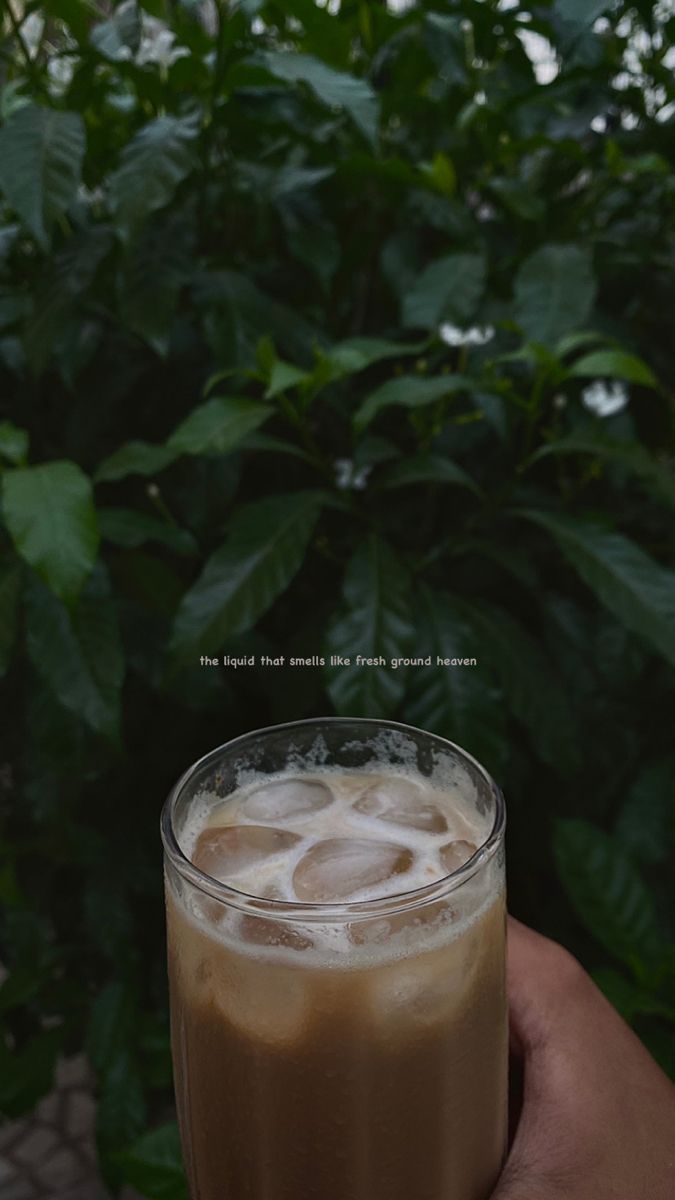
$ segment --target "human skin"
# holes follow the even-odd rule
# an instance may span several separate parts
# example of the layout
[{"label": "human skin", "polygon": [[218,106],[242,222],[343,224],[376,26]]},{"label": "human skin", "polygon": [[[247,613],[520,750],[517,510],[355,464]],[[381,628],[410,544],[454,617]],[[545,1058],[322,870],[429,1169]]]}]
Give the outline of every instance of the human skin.
[{"label": "human skin", "polygon": [[675,1200],[675,1088],[573,956],[560,946],[510,918],[508,940],[508,977],[512,1054],[522,1070],[522,1106],[507,1162],[492,1200]]}]

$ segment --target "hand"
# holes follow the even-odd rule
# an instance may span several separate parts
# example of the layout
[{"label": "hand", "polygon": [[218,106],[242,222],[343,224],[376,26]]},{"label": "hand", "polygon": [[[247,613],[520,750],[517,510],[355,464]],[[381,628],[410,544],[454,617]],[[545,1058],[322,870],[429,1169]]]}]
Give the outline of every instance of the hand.
[{"label": "hand", "polygon": [[511,1017],[512,1054],[522,1063],[522,1107],[509,1158],[492,1200],[675,1200],[675,1088],[626,1024],[573,957],[561,947],[510,918],[509,927],[508,982]]}]

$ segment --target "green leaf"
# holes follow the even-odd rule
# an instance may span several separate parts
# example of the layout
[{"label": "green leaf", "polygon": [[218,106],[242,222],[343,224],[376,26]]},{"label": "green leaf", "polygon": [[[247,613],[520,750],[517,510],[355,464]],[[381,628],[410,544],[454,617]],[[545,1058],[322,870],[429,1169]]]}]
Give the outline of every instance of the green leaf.
[{"label": "green leaf", "polygon": [[596,19],[604,13],[612,5],[612,0],[555,0],[554,7],[555,14],[564,20],[582,29],[591,27]]},{"label": "green leaf", "polygon": [[95,482],[107,482],[120,480],[130,475],[152,476],[159,473],[176,460],[180,453],[176,449],[167,445],[156,445],[141,441],[133,441],[124,445],[101,462],[94,475]]},{"label": "green leaf", "polygon": [[184,237],[171,223],[153,221],[147,224],[132,241],[124,258],[118,281],[118,290],[121,315],[130,329],[141,337],[161,356],[168,354],[172,322],[182,287],[189,277],[191,268]]},{"label": "green leaf", "polygon": [[111,591],[109,578],[104,564],[99,562],[83,589],[73,616],[73,627],[85,662],[89,667],[92,680],[101,701],[103,720],[100,726],[102,732],[113,742],[118,742],[121,716],[121,691],[125,673],[125,661],[118,623],[116,606]]},{"label": "green leaf", "polygon": [[372,143],[376,141],[379,117],[379,101],[371,86],[365,81],[346,73],[337,71],[319,59],[312,56],[285,51],[269,51],[262,56],[265,66],[276,77],[290,83],[302,82],[309,86],[319,100],[331,108],[345,109],[368,140]]},{"label": "green leaf", "polygon": [[286,588],[302,563],[319,512],[319,495],[314,492],[299,492],[266,498],[246,505],[235,512],[225,544],[211,556],[198,579],[184,596],[177,613],[170,648],[179,661],[186,661],[200,653],[217,654],[225,640],[249,629]]},{"label": "green leaf", "polygon": [[214,272],[203,278],[197,293],[198,299],[204,310],[207,337],[218,362],[230,367],[235,361],[248,368],[254,359],[256,348],[262,336],[271,337],[289,360],[302,363],[307,357],[309,345],[322,340],[315,328],[298,310],[280,302],[262,290],[246,274],[229,270]]},{"label": "green leaf", "polygon": [[551,455],[590,454],[614,463],[639,477],[670,504],[675,504],[675,475],[669,466],[661,463],[643,446],[635,441],[625,442],[613,441],[590,431],[584,434],[573,434],[546,444],[538,449],[528,462],[533,463]]},{"label": "green leaf", "polygon": [[0,330],[6,330],[13,326],[17,325],[23,320],[30,305],[29,299],[26,293],[11,287],[0,286]]},{"label": "green leaf", "polygon": [[464,326],[473,315],[484,289],[486,270],[485,260],[482,254],[458,253],[449,255],[432,263],[415,279],[406,293],[403,305],[403,324],[408,327],[418,327],[435,330],[444,321],[452,321]]},{"label": "green leaf", "polygon": [[107,1155],[129,1145],[142,1131],[147,1121],[147,1109],[138,1064],[134,1055],[126,1047],[105,1072],[98,1094],[96,1114],[96,1131],[99,1148]]},{"label": "green leaf", "polygon": [[311,465],[316,466],[315,459],[304,449],[292,443],[272,435],[253,433],[248,436],[242,444],[242,450],[246,450],[258,452],[265,451],[297,458]]},{"label": "green leaf", "polygon": [[413,375],[404,375],[388,380],[368,396],[355,415],[354,421],[357,432],[361,432],[383,409],[394,406],[413,408],[423,407],[446,397],[455,392],[464,390],[473,386],[472,381],[463,376],[449,374],[432,378]]},{"label": "green leaf", "polygon": [[675,664],[675,573],[660,566],[632,541],[592,523],[544,511],[522,511],[520,515],[539,525],[551,534],[568,560],[601,601],[619,621],[640,635],[671,663]]},{"label": "green leaf", "polygon": [[589,315],[595,296],[596,288],[591,255],[588,249],[572,245],[551,245],[543,246],[526,259],[518,270],[515,283],[515,318],[529,340],[553,347],[564,336],[582,326]]},{"label": "green leaf", "polygon": [[6,558],[0,565],[0,677],[5,674],[10,660],[17,632],[21,581],[21,564],[13,558]]},{"label": "green leaf", "polygon": [[87,293],[99,267],[112,246],[112,234],[107,226],[95,226],[70,236],[61,252],[52,258],[38,282],[33,310],[27,321],[24,338],[25,351],[31,370],[38,375],[45,369],[55,344],[86,299]]},{"label": "green leaf", "polygon": [[627,1022],[632,1023],[637,1015],[658,1015],[675,1022],[675,1011],[665,1005],[655,996],[637,986],[613,968],[599,968],[593,972],[593,980],[610,1002]]},{"label": "green leaf", "polygon": [[[330,653],[350,657],[351,665],[347,667],[327,667],[329,692],[338,714],[386,717],[393,713],[405,692],[405,671],[389,666],[389,659],[407,654],[414,636],[410,617],[410,591],[407,573],[387,543],[372,533],[359,547],[348,565],[343,587],[346,614],[332,623],[327,633],[327,646]],[[367,658],[385,660],[385,665],[357,666],[355,657],[359,654]]]},{"label": "green leaf", "polygon": [[118,545],[130,548],[134,548],[150,541],[164,545],[176,553],[183,555],[195,554],[197,547],[196,541],[191,533],[156,517],[131,509],[111,507],[98,509],[99,527],[103,538]]},{"label": "green leaf", "polygon": [[144,1135],[130,1149],[116,1155],[116,1161],[122,1169],[125,1181],[138,1190],[149,1200],[189,1200],[183,1171],[180,1141],[177,1125],[169,1124],[158,1128]]},{"label": "green leaf", "polygon": [[457,189],[457,174],[453,163],[443,151],[437,150],[434,155],[432,161],[420,164],[420,170],[431,186],[445,196],[453,196]]},{"label": "green leaf", "polygon": [[265,395],[265,399],[271,399],[290,388],[296,387],[310,378],[310,373],[276,358],[270,373],[268,386]]},{"label": "green leaf", "polygon": [[471,398],[474,408],[485,420],[500,440],[505,443],[508,437],[509,427],[509,415],[506,400],[501,396],[480,390],[473,392]]},{"label": "green leaf", "polygon": [[194,143],[198,131],[192,119],[161,116],[144,125],[124,147],[117,170],[110,176],[110,192],[112,209],[118,226],[126,238],[152,214],[163,207],[172,199],[179,184],[190,174],[196,163]]},{"label": "green leaf", "polygon": [[569,370],[569,376],[583,378],[595,378],[602,377],[613,378],[653,388],[658,387],[658,381],[648,366],[639,358],[630,354],[614,350],[600,350],[584,356],[575,362]]},{"label": "green leaf", "polygon": [[31,967],[20,965],[8,973],[0,986],[0,1016],[14,1009],[22,1007],[35,998],[44,988],[49,976],[50,971],[45,969],[41,964],[33,964]]},{"label": "green leaf", "polygon": [[94,1001],[88,1019],[85,1037],[85,1048],[89,1059],[99,1078],[99,1091],[97,1107],[97,1140],[106,1153],[127,1145],[141,1132],[146,1119],[146,1108],[134,1048],[137,1034],[138,1016],[136,1002],[127,985],[118,980],[108,983]]},{"label": "green leaf", "polygon": [[101,1073],[107,1072],[126,1048],[133,1035],[136,1013],[135,1006],[130,991],[122,982],[114,981],[106,985],[94,1001],[89,1016],[85,1038],[85,1048],[90,1061],[94,1068]]},{"label": "green leaf", "polygon": [[22,1045],[20,1049],[8,1050],[4,1036],[0,1041],[0,1111],[7,1117],[18,1117],[34,1109],[39,1100],[50,1091],[53,1085],[57,1057],[63,1041],[63,1028],[52,1028],[38,1033]]},{"label": "green leaf", "polygon": [[588,346],[602,344],[606,347],[607,339],[605,335],[597,332],[589,331],[581,331],[564,337],[559,341],[555,348],[555,357],[561,360],[578,350]]},{"label": "green leaf", "polygon": [[[293,220],[288,222],[287,234],[288,244],[292,258],[296,259],[315,275],[325,293],[329,292],[331,283],[340,262],[341,248],[336,229],[330,222],[312,225]],[[282,209],[282,218],[288,210],[289,209]]]},{"label": "green leaf", "polygon": [[138,615],[142,614],[146,611],[153,614],[156,628],[157,617],[162,623],[161,628],[164,629],[165,623],[173,618],[185,588],[184,581],[162,560],[154,557],[140,549],[121,552],[116,563],[116,576],[126,598],[130,599]]},{"label": "green leaf", "polygon": [[376,363],[392,358],[405,357],[419,353],[425,349],[427,342],[403,343],[365,336],[350,338],[336,344],[322,354],[320,360],[328,363],[332,369],[331,374],[339,376],[357,373]]},{"label": "green leaf", "polygon": [[531,185],[525,183],[518,179],[506,177],[494,177],[489,180],[487,185],[492,193],[501,201],[508,210],[524,220],[531,221],[538,221],[544,216],[546,209],[545,201],[542,197],[536,194]]},{"label": "green leaf", "polygon": [[661,944],[652,895],[630,859],[609,835],[583,820],[558,820],[555,827],[554,848],[559,875],[575,910],[582,923],[609,953],[638,972],[652,959]]},{"label": "green leaf", "polygon": [[[492,770],[498,770],[503,762],[505,747],[504,710],[499,693],[486,670],[482,661],[481,646],[475,630],[458,610],[451,596],[423,588],[414,655],[431,658],[431,665],[411,668],[405,717],[412,723],[449,739],[466,749]],[[477,658],[477,666],[444,666],[445,661],[472,659]]]},{"label": "green leaf", "polygon": [[120,694],[124,665],[114,608],[103,571],[100,567],[83,591],[74,617],[34,575],[28,581],[26,592],[27,652],[35,670],[58,702],[92,729],[114,743],[119,742]]},{"label": "green leaf", "polygon": [[503,688],[508,706],[528,732],[541,759],[564,775],[572,773],[580,764],[577,729],[565,696],[554,675],[553,667],[535,641],[509,613],[479,600],[467,607],[466,617],[478,633],[482,656],[497,676]]},{"label": "green leaf", "polygon": [[477,495],[481,494],[478,486],[467,472],[452,461],[436,454],[411,456],[386,465],[377,477],[377,486],[381,488],[395,488],[422,482],[436,482],[466,487]]},{"label": "green leaf", "polygon": [[42,247],[47,250],[55,221],[68,210],[74,199],[80,182],[86,141],[84,122],[79,114],[54,110],[28,103],[15,111],[0,131],[0,191],[4,192],[7,202]]},{"label": "green leaf", "polygon": [[36,467],[15,469],[5,473],[3,484],[3,502],[5,521],[18,553],[48,584],[57,596],[69,604],[76,598],[93,566],[98,548],[99,536],[90,480],[74,462],[58,461]]},{"label": "green leaf", "polygon": [[137,4],[133,1],[129,3],[121,4],[109,19],[95,24],[91,30],[90,37],[91,44],[101,56],[111,62],[128,61],[139,48],[141,36],[141,15]]},{"label": "green leaf", "polygon": [[615,838],[636,861],[649,866],[666,862],[673,843],[673,833],[675,829],[675,773],[673,760],[660,760],[646,764],[639,774],[622,805],[615,826]]},{"label": "green leaf", "polygon": [[9,421],[1,421],[0,426],[0,457],[16,465],[23,465],[28,455],[29,441],[29,436],[26,430],[18,427]]},{"label": "green leaf", "polygon": [[191,412],[168,439],[167,446],[179,454],[221,454],[228,453],[237,447],[247,435],[259,427],[273,411],[271,407],[246,399],[231,397],[212,397]]}]

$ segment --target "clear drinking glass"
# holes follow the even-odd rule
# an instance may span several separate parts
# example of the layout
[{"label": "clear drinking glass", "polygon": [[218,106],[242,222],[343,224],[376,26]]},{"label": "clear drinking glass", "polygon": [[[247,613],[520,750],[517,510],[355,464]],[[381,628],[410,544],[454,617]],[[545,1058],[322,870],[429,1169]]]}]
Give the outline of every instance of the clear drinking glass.
[{"label": "clear drinking glass", "polygon": [[[165,853],[169,968],[176,1097],[191,1200],[486,1200],[504,1162],[507,1127],[507,1015],[505,993],[504,803],[488,773],[469,755],[445,739],[393,722],[328,717],[250,732],[207,754],[181,777],[164,806],[161,829]],[[482,832],[475,854],[444,878],[385,899],[325,904],[302,903],[253,896],[208,876],[191,863],[181,847],[194,814],[220,804],[245,783],[284,772],[386,772],[387,768],[421,780],[433,779],[460,793]]]}]

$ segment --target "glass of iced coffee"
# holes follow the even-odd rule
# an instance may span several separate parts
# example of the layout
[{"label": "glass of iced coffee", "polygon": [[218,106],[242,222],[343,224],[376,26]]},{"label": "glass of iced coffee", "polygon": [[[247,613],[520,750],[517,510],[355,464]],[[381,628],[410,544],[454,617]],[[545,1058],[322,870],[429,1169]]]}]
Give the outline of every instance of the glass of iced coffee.
[{"label": "glass of iced coffee", "polygon": [[500,792],[481,765],[455,745],[419,730],[389,722],[328,718],[277,726],[240,737],[205,756],[178,781],[163,810],[173,1051],[177,1105],[191,1200],[487,1200],[502,1167],[507,1132],[507,1019],[505,993],[504,805]]}]

